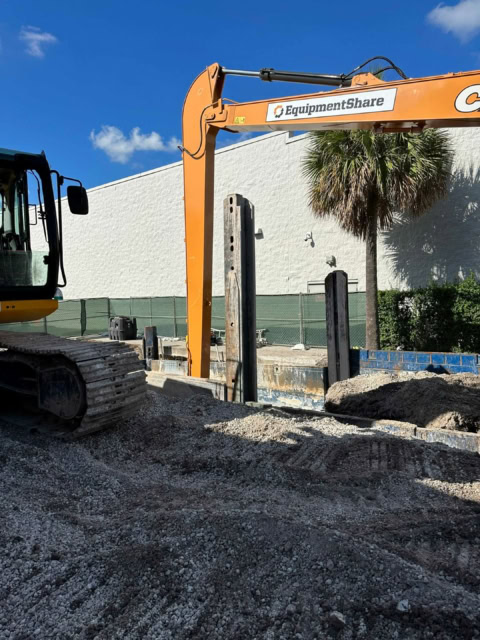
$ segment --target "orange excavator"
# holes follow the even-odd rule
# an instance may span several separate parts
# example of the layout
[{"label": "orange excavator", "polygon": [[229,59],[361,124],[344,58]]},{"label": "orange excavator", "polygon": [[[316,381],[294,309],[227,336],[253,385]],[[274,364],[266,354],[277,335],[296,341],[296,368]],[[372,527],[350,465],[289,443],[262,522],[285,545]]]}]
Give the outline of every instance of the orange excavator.
[{"label": "orange excavator", "polygon": [[[187,320],[189,344],[189,375],[209,378],[212,278],[214,164],[215,141],[219,130],[238,132],[300,131],[346,129],[367,129],[377,133],[420,132],[425,128],[480,127],[480,70],[420,78],[408,78],[390,59],[379,56],[367,61],[347,74],[327,75],[263,69],[259,71],[230,70],[212,63],[194,81],[186,97],[183,110],[183,141],[181,149],[183,153],[187,290]],[[255,77],[265,81],[278,81],[333,86],[337,88],[324,92],[239,103],[222,97],[224,81],[228,75]],[[374,73],[361,71],[376,60],[383,60],[387,65]],[[399,79],[386,82],[377,76],[388,70],[398,73]]]}]

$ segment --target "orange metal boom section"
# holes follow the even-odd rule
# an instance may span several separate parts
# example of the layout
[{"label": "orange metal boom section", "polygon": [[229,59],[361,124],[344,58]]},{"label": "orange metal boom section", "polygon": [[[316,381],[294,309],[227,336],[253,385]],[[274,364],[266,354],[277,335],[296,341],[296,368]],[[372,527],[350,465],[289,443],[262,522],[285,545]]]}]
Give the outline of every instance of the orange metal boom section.
[{"label": "orange metal boom section", "polygon": [[457,127],[480,126],[480,71],[476,71],[440,76],[384,82],[368,73],[354,76],[351,87],[270,100],[263,100],[244,103],[226,103],[221,97],[224,78],[219,64],[213,64],[197,77],[186,96],[183,112],[183,146],[187,290],[187,316],[189,359],[189,375],[209,378],[211,313],[214,169],[215,138],[220,128],[235,131],[267,131],[290,130],[301,131],[331,129],[371,129],[377,132],[420,131],[425,127]]}]

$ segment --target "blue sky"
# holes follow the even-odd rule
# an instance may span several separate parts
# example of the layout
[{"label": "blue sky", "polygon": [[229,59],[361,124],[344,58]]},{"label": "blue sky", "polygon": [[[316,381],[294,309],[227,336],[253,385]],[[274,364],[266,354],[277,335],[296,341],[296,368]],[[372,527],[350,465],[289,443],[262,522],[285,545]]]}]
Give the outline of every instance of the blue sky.
[{"label": "blue sky", "polygon": [[[44,149],[52,167],[69,176],[79,177],[88,188],[181,159],[175,143],[181,136],[181,108],[190,83],[203,68],[215,61],[227,67],[257,70],[264,67],[326,73],[345,73],[372,55],[387,55],[411,77],[480,68],[480,0],[454,0],[445,6],[429,0],[417,0],[395,3],[375,0],[326,3],[318,0],[226,3],[212,0],[208,3],[191,1],[115,0],[1,0],[0,63],[3,86],[1,146],[37,152]],[[308,92],[309,86],[262,82],[255,79],[227,78],[224,95],[239,101]],[[219,144],[235,142],[239,136],[221,133]]]}]

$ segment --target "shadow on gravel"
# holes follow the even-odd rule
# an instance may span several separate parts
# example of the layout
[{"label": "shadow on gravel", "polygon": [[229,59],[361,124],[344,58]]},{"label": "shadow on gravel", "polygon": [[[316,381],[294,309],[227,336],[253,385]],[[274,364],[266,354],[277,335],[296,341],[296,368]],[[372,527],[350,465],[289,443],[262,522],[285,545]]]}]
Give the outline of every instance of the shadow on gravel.
[{"label": "shadow on gravel", "polygon": [[480,507],[475,486],[480,474],[480,458],[476,455],[337,424],[330,419],[285,416],[280,410],[263,411],[217,402],[203,395],[180,400],[149,394],[148,404],[139,417],[112,430],[71,444],[1,428],[0,450],[2,491],[0,496],[2,565],[0,577],[0,637],[99,638],[194,638],[308,640],[324,638],[475,638],[480,627],[478,608],[480,592]]},{"label": "shadow on gravel", "polygon": [[[355,385],[363,382],[352,378],[345,387],[340,384],[331,388],[328,393],[325,406],[327,411],[379,419],[390,419],[409,422],[418,426],[462,431],[476,433],[480,430],[480,383],[478,376],[468,375],[462,376],[462,380],[458,381],[457,377],[446,374],[422,378],[414,377],[408,380],[401,380],[387,383],[370,390],[355,392]],[[384,376],[390,381],[390,376]]]}]

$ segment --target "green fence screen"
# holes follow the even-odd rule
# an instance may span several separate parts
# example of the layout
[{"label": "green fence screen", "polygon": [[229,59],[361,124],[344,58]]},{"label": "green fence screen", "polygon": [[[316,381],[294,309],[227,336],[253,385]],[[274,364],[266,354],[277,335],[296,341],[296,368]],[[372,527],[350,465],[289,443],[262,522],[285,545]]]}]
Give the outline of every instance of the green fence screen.
[{"label": "green fence screen", "polygon": [[[61,336],[108,335],[109,318],[115,316],[136,317],[138,334],[143,334],[144,326],[156,326],[158,336],[184,338],[186,334],[186,298],[173,296],[168,297],[136,298],[99,298],[61,301],[55,313],[39,321],[4,325],[1,329],[29,332],[45,332]],[[308,346],[326,346],[325,294],[288,294],[284,295],[258,295],[256,299],[256,316],[257,328],[269,344],[288,345],[302,343]],[[363,347],[365,343],[365,293],[349,293],[350,339],[352,346]],[[212,298],[212,329],[221,330],[225,329],[224,296]]]}]

